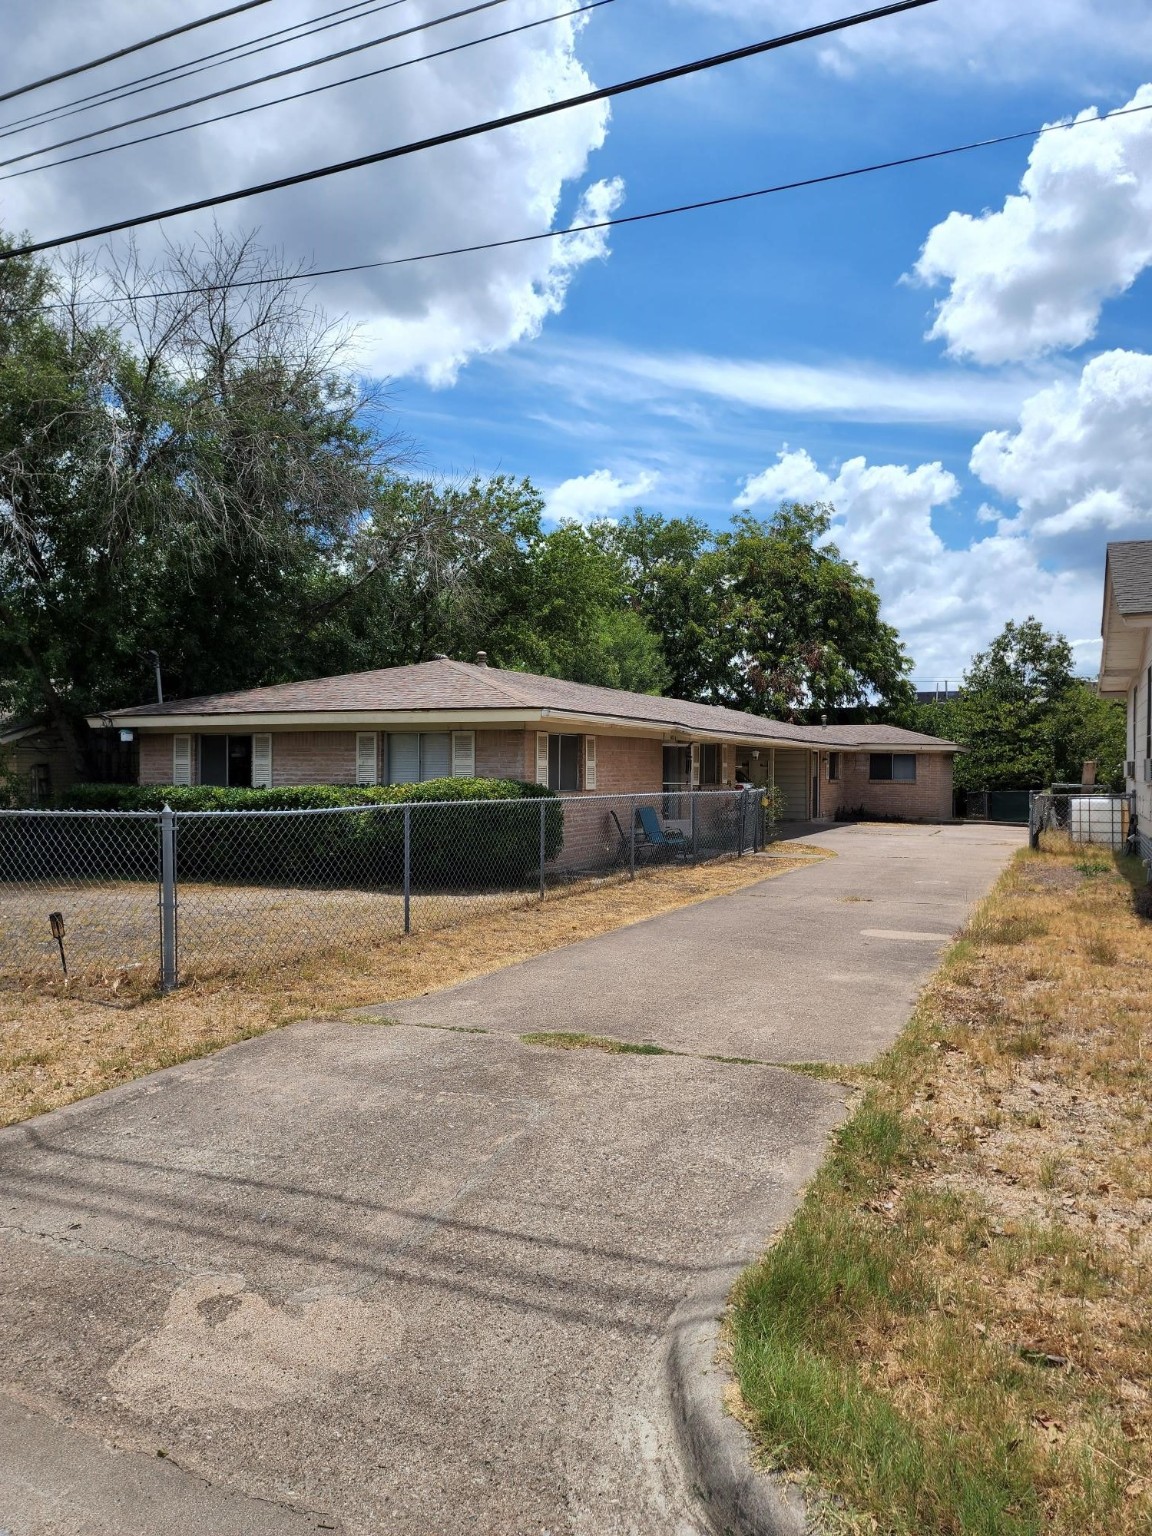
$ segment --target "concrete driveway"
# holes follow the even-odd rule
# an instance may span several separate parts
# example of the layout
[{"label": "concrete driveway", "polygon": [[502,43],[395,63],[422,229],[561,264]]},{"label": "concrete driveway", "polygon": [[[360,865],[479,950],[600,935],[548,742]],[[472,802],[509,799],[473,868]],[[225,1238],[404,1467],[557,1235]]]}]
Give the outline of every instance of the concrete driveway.
[{"label": "concrete driveway", "polygon": [[[861,1059],[894,1037],[944,941],[1022,838],[989,829],[835,828],[815,836],[840,858],[386,1011],[395,1019],[297,1025],[0,1133],[0,1529],[14,1536],[290,1536],[307,1531],[496,1536],[688,1536],[726,1526],[753,1529],[759,1489],[735,1430],[721,1418],[715,1330],[732,1279],[787,1216],[845,1108],[842,1089],[783,1069],[703,1058]],[[551,1028],[656,1040],[688,1055],[623,1055],[528,1046],[517,1035]]]}]

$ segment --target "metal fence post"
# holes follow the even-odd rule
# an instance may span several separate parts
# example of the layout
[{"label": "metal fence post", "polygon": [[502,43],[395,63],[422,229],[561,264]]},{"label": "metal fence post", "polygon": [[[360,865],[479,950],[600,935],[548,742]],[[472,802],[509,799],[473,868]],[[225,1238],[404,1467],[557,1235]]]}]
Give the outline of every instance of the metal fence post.
[{"label": "metal fence post", "polygon": [[168,994],[177,984],[176,928],[176,848],[175,813],[166,802],[160,813],[160,852],[161,964],[161,991]]},{"label": "metal fence post", "polygon": [[746,826],[747,798],[746,794],[742,791],[739,796],[738,805],[738,814],[734,819],[737,830],[736,847],[736,857],[741,857],[744,852],[744,847]]},{"label": "metal fence post", "polygon": [[546,890],[545,879],[546,844],[546,800],[541,796],[540,803],[539,850],[539,895],[542,902],[545,898]]},{"label": "metal fence post", "polygon": [[635,881],[636,875],[636,824],[638,808],[637,799],[633,797],[631,806],[629,845],[630,878]]},{"label": "metal fence post", "polygon": [[411,805],[406,803],[403,808],[404,848],[403,894],[404,904],[404,934],[410,934],[411,930]]},{"label": "metal fence post", "polygon": [[689,791],[690,812],[690,830],[691,854],[693,862],[697,862],[698,852],[697,805],[698,791]]}]

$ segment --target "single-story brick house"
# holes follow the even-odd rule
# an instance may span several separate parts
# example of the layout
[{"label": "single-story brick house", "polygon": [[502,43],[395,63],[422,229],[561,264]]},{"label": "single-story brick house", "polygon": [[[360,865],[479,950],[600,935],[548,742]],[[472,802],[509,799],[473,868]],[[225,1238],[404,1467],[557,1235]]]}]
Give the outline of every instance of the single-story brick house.
[{"label": "single-story brick house", "polygon": [[442,658],[424,663],[122,709],[89,722],[138,733],[141,784],[285,785],[406,783],[445,776],[505,777],[539,782],[565,794],[654,793],[746,783],[780,786],[787,820],[832,817],[840,806],[922,819],[951,818],[954,743],[890,726],[799,726],[730,709],[588,685]]},{"label": "single-story brick house", "polygon": [[1152,860],[1152,540],[1111,542],[1107,545],[1102,623],[1103,644],[1098,689],[1103,696],[1125,700],[1127,718],[1126,789],[1134,798],[1143,858]]}]

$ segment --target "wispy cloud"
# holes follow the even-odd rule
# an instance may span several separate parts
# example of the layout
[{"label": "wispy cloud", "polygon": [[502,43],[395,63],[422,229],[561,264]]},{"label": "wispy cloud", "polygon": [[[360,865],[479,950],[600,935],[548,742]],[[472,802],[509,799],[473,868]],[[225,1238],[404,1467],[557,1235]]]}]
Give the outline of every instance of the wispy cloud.
[{"label": "wispy cloud", "polygon": [[675,414],[686,420],[693,402],[712,401],[748,411],[875,423],[948,425],[979,428],[1004,424],[1016,418],[1024,401],[1053,376],[1052,368],[1043,376],[1023,370],[991,377],[979,371],[949,366],[920,370],[903,370],[851,359],[814,363],[783,359],[744,359],[697,353],[632,349],[603,343],[545,341],[506,360],[506,364],[586,410],[622,402],[650,413]]}]

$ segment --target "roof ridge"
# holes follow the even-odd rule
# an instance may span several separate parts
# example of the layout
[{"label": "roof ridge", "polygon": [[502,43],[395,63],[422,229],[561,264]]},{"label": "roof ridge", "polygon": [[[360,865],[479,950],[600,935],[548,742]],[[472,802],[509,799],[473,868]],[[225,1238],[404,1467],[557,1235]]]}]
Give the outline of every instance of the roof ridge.
[{"label": "roof ridge", "polygon": [[[503,677],[502,669],[471,663],[460,662],[452,658],[444,658],[450,667],[468,677],[473,677],[477,672],[494,673]],[[489,683],[497,692],[501,692],[513,702],[523,705],[529,705],[533,702],[528,696],[501,682],[495,682],[486,676],[484,681]]]}]

